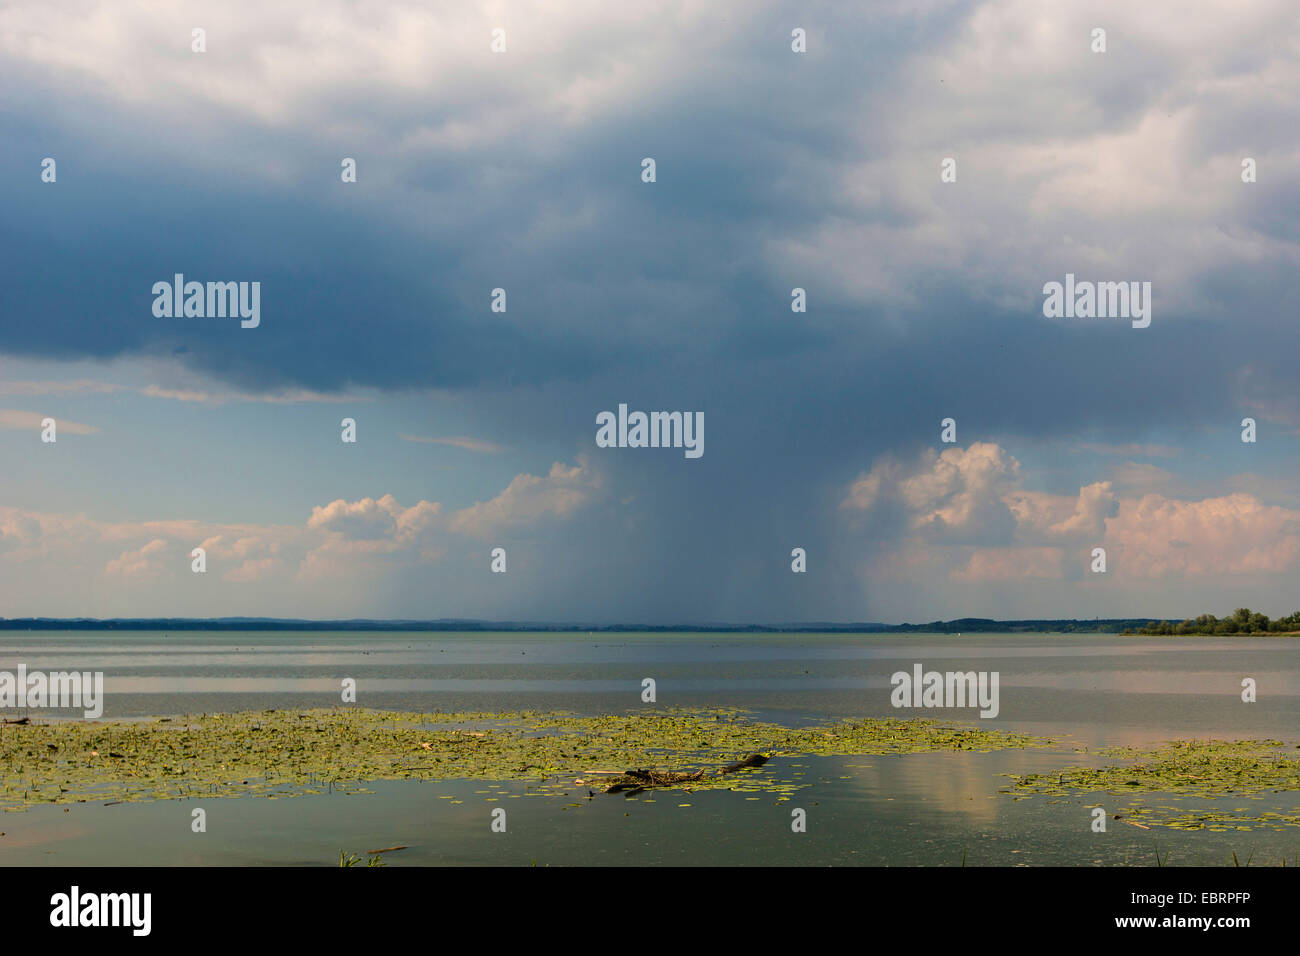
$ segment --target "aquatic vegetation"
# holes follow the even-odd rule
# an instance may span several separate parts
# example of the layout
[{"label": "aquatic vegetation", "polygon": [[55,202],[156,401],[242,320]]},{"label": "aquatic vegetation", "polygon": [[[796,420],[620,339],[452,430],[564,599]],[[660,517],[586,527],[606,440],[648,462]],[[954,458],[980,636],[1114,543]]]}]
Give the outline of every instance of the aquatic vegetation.
[{"label": "aquatic vegetation", "polygon": [[365,782],[402,779],[439,780],[528,781],[528,795],[565,795],[580,788],[597,789],[602,774],[640,768],[691,775],[698,769],[710,772],[675,785],[684,790],[724,789],[785,795],[810,783],[784,780],[772,762],[722,775],[712,771],[757,753],[772,758],[806,755],[891,755],[941,751],[982,751],[1047,746],[1051,742],[1026,735],[942,724],[932,720],[865,719],[794,728],[753,720],[746,712],[730,709],[644,711],[618,715],[584,716],[559,713],[408,713],[352,708],[210,714],[147,721],[34,723],[0,732],[0,808],[19,811],[34,805],[251,795],[276,798],[326,792],[367,793]]},{"label": "aquatic vegetation", "polygon": [[[339,867],[354,867],[359,865],[361,861],[361,857],[356,854],[350,854],[340,850]],[[375,855],[376,851],[370,851],[370,855],[366,862],[366,867],[381,867],[387,865],[380,855]]]},{"label": "aquatic vegetation", "polygon": [[[1012,787],[1002,791],[1020,796],[1035,795],[1055,796],[1104,793],[1126,797],[1124,806],[1112,807],[1112,819],[1142,827],[1160,826],[1183,830],[1248,830],[1254,827],[1281,828],[1300,825],[1300,807],[1285,811],[1220,806],[1226,796],[1238,800],[1265,800],[1276,794],[1300,792],[1300,748],[1274,740],[1191,740],[1170,743],[1154,749],[1110,748],[1100,751],[1101,755],[1120,758],[1125,762],[1101,767],[1075,767],[1047,774],[1007,775],[1016,781]],[[1178,798],[1181,806],[1149,805],[1143,796],[1154,794]]]}]

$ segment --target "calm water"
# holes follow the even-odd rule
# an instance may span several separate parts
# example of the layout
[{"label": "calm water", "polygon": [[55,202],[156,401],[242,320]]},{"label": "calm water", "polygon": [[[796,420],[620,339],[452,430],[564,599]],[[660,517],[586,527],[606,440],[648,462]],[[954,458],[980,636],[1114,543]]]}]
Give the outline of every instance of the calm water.
[{"label": "calm water", "polygon": [[[1187,737],[1270,737],[1300,744],[1300,646],[1295,639],[1138,639],[1099,635],[904,636],[655,634],[0,632],[0,669],[104,671],[106,718],[339,704],[341,679],[356,679],[359,705],[406,710],[561,710],[592,713],[674,706],[737,706],[770,720],[796,724],[836,717],[924,715],[1064,739],[1063,751],[789,759],[787,769],[813,785],[787,800],[728,792],[644,794],[632,800],[614,796],[523,797],[524,783],[375,782],[372,794],[239,799],[39,808],[0,815],[0,864],[336,865],[339,854],[408,843],[388,864],[711,864],[960,865],[964,852],[967,865],[1108,864],[1154,865],[1156,843],[1174,864],[1224,865],[1233,851],[1260,864],[1300,858],[1300,829],[1215,832],[1144,831],[1112,820],[1107,834],[1092,834],[1086,804],[1123,805],[1118,797],[1020,800],[999,793],[1004,773],[1055,769],[1096,760],[1073,748],[1147,744]],[[998,671],[1001,713],[986,721],[971,710],[896,711],[890,704],[890,674],[918,662],[928,670]],[[1252,811],[1300,807],[1300,793],[1249,801]],[[200,804],[208,811],[208,833],[190,833],[190,811]],[[508,833],[490,832],[490,810],[508,807]],[[790,808],[807,810],[807,833],[791,833]],[[1242,677],[1258,681],[1258,703],[1240,701]],[[658,704],[641,704],[641,680],[656,679]]]}]

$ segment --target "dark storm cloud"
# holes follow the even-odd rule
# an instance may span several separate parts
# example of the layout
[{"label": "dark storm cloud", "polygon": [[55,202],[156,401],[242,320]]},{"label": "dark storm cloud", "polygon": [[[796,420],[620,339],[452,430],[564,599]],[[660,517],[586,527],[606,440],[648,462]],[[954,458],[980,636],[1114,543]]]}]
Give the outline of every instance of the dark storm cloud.
[{"label": "dark storm cloud", "polygon": [[[575,521],[547,568],[548,582],[519,605],[535,616],[714,617],[861,616],[856,565],[868,547],[841,529],[843,487],[885,452],[911,453],[936,443],[941,417],[957,418],[961,444],[994,434],[1039,442],[1095,429],[1124,438],[1153,428],[1230,427],[1255,405],[1291,415],[1297,278],[1294,106],[1280,110],[1271,90],[1300,73],[1284,55],[1245,52],[1292,14],[1267,5],[1220,26],[1218,46],[1203,43],[1204,24],[1142,21],[1106,6],[1111,48],[1103,60],[1088,53],[1088,21],[1017,3],[872,6],[708,7],[594,30],[575,20],[540,53],[542,19],[511,25],[511,51],[492,63],[439,45],[451,62],[388,77],[382,58],[331,49],[316,78],[257,94],[235,83],[226,60],[203,64],[233,85],[226,96],[192,89],[106,103],[97,117],[84,88],[7,55],[41,94],[0,119],[7,213],[0,222],[0,352],[63,358],[165,355],[245,389],[445,388],[471,396],[484,432],[509,445],[520,435],[590,452],[626,504]],[[704,459],[593,450],[596,413],[618,405],[706,412]],[[1136,331],[1125,321],[1044,319],[1041,286],[1072,271],[1085,279],[1153,281],[1152,327]],[[260,280],[263,320],[255,331],[228,320],[153,318],[150,287],[180,271],[193,280]],[[789,574],[789,547],[809,546],[820,575],[809,585]],[[1242,185],[1237,164],[1245,154],[1261,159],[1260,183]],[[58,186],[37,182],[39,158],[59,157]],[[338,183],[340,157],[358,158],[360,183]],[[791,26],[809,28],[809,54],[789,52]],[[958,183],[938,183],[940,158],[958,157]],[[490,313],[489,291],[506,287],[510,311]],[[790,312],[792,287],[808,290],[809,313]],[[656,158],[658,182],[639,181],[643,156]],[[485,50],[483,23],[465,28]],[[410,39],[392,35],[396,63]],[[252,71],[259,39],[239,61]]]},{"label": "dark storm cloud", "polygon": [[[987,279],[907,235],[915,227],[949,228],[959,243],[975,243],[969,208],[945,225],[942,209],[924,209],[914,188],[883,177],[914,161],[933,179],[936,155],[916,156],[916,125],[885,120],[928,108],[965,126],[978,121],[942,98],[917,100],[918,65],[950,46],[968,53],[971,7],[941,6],[919,15],[830,13],[812,19],[813,53],[803,58],[788,53],[788,13],[777,9],[749,19],[712,44],[683,35],[677,57],[629,84],[629,108],[557,132],[544,116],[475,145],[392,151],[417,130],[483,122],[504,105],[518,115],[529,95],[519,77],[489,77],[442,94],[433,115],[422,115],[408,90],[373,103],[355,96],[315,110],[341,124],[361,110],[382,138],[378,157],[358,143],[362,184],[343,187],[325,144],[273,132],[294,181],[274,184],[249,176],[212,178],[147,140],[100,163],[96,143],[50,123],[14,120],[5,175],[15,210],[4,222],[2,349],[16,354],[107,357],[136,352],[181,353],[192,366],[250,388],[463,387],[587,379],[602,367],[656,369],[685,351],[715,370],[779,354],[816,354],[801,390],[857,372],[896,404],[923,381],[935,408],[956,401],[992,426],[1025,427],[1046,407],[1060,425],[1133,407],[1126,384],[1143,378],[1146,403],[1188,410],[1181,366],[1224,356],[1224,336],[1210,333],[1116,337],[1108,328],[1070,337],[1040,321],[1038,286],[1059,270],[1027,270],[1033,281],[994,291],[1023,302],[1023,320],[988,303]],[[1102,107],[1076,134],[1131,127],[1152,104],[1177,95],[1189,69],[1169,48],[1140,58],[1121,44],[1103,81],[1091,84],[1075,70],[1057,73],[1006,137],[1009,144],[1045,132],[1034,123],[1071,103]],[[800,279],[768,244],[792,241],[831,220],[880,231],[864,248],[901,244],[909,261],[894,279],[914,300],[906,308]],[[154,319],[148,287],[178,270],[195,279],[260,279],[267,321],[253,334],[206,320]],[[1222,303],[1273,326],[1283,261],[1255,281],[1235,263],[1204,279],[1207,307]],[[1043,265],[1070,255],[1050,253],[1051,234],[1008,202],[986,226],[1045,244]],[[266,152],[261,128],[225,116],[227,149]],[[1241,226],[1291,241],[1275,202],[1260,204]],[[857,164],[877,177],[878,198],[864,207],[842,193]],[[34,156],[59,152],[63,174],[54,194],[31,175]],[[812,317],[790,315],[789,289],[809,285]],[[528,65],[553,76],[582,72],[589,64],[562,60]],[[487,312],[488,291],[507,287],[512,309],[505,317]],[[1005,399],[1009,372],[1022,392],[1042,397],[1027,410]],[[611,35],[612,57],[635,54],[635,37]],[[659,182],[638,182],[643,154],[659,162]],[[1080,229],[1119,242],[1119,232],[1095,221]],[[982,86],[1000,89],[995,75],[971,79],[975,106]],[[995,184],[1009,201],[1020,197],[1008,178]],[[1231,98],[1222,96],[1223,123],[1234,124]],[[1163,311],[1158,328],[1179,318]],[[1268,340],[1250,346],[1271,355]]]}]

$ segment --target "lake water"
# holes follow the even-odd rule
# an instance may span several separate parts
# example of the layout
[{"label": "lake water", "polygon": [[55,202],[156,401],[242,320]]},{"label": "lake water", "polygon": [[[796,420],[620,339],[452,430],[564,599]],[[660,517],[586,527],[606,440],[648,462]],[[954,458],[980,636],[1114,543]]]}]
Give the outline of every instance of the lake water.
[{"label": "lake water", "polygon": [[[389,865],[434,864],[576,865],[715,864],[948,865],[1156,865],[1156,848],[1174,864],[1231,865],[1231,852],[1264,864],[1300,861],[1300,828],[1220,832],[1144,830],[1111,820],[1106,833],[1093,833],[1087,804],[1122,807],[1119,796],[1013,799],[1001,774],[1046,771],[1098,761],[1075,748],[1151,744],[1178,738],[1272,738],[1300,744],[1300,646],[1294,638],[1139,639],[1104,635],[584,634],[524,633],[0,631],[0,669],[104,671],[105,718],[338,705],[342,678],[355,678],[361,706],[404,710],[625,712],[658,707],[741,707],[766,720],[796,725],[833,718],[925,716],[1060,739],[1062,749],[894,756],[780,758],[783,772],[813,784],[784,802],[723,791],[588,797],[584,786],[565,797],[523,797],[524,782],[376,782],[370,794],[334,794],[286,799],[242,798],[42,807],[0,815],[0,864],[336,865],[340,850],[356,853],[403,843],[411,848],[386,856]],[[896,710],[890,704],[890,675],[918,663],[937,671],[998,671],[1001,712],[982,721],[974,710]],[[1300,793],[1281,793],[1250,801],[1250,810],[1297,811]],[[190,832],[190,811],[201,804],[208,813],[207,833]],[[508,807],[508,832],[491,832],[490,810]],[[807,810],[807,833],[791,832],[791,807]],[[656,680],[657,703],[641,703],[642,679]],[[1244,677],[1257,680],[1258,702],[1240,700]],[[1147,802],[1196,808],[1195,801],[1161,797]]]}]

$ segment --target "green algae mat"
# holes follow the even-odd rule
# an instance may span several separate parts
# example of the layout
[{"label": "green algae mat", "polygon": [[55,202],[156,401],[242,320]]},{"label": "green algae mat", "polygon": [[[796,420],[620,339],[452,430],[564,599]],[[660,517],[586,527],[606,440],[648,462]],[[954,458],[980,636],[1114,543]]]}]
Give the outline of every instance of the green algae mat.
[{"label": "green algae mat", "polygon": [[[1059,747],[1055,741],[1026,735],[944,724],[930,719],[861,719],[794,728],[754,719],[748,712],[730,709],[669,710],[597,716],[556,713],[406,713],[353,708],[277,710],[130,721],[36,723],[0,726],[0,809],[12,812],[38,805],[252,795],[274,799],[317,793],[366,794],[368,782],[398,780],[494,782],[486,797],[491,803],[507,793],[497,783],[524,783],[521,796],[594,796],[629,770],[647,770],[674,783],[656,789],[687,791],[723,789],[780,800],[807,785],[806,766],[789,759],[805,756],[878,756]],[[1097,752],[1109,765],[1016,775],[1003,791],[1016,797],[1091,798],[1113,818],[1133,826],[1215,831],[1300,826],[1300,808],[1278,808],[1278,794],[1300,793],[1300,748],[1273,740],[1176,742],[1153,749],[1111,748]],[[722,769],[757,753],[770,759],[726,774]]]},{"label": "green algae mat", "polygon": [[705,770],[701,779],[680,783],[680,790],[726,789],[782,796],[805,785],[799,772],[785,779],[776,761],[722,776],[717,769],[756,753],[770,757],[884,755],[951,751],[974,752],[1048,746],[1052,742],[1020,734],[951,726],[927,719],[864,719],[796,728],[754,720],[747,712],[727,709],[673,710],[599,716],[552,713],[404,713],[353,708],[278,710],[112,722],[71,721],[0,726],[0,809],[17,812],[35,805],[249,795],[277,798],[324,792],[366,793],[366,782],[403,779],[440,780],[527,781],[526,794],[554,796],[589,787],[598,792],[610,773],[643,768],[674,774]]},{"label": "green algae mat", "polygon": [[[1249,807],[1249,802],[1277,801],[1275,795],[1300,791],[1300,747],[1275,740],[1192,740],[1171,742],[1155,749],[1109,748],[1099,751],[1100,755],[1121,759],[1124,763],[1095,768],[1075,767],[1046,774],[1005,774],[1016,782],[1004,792],[1022,796],[1104,795],[1124,798],[1090,805],[1105,807],[1114,819],[1147,829],[1158,826],[1182,830],[1249,830],[1255,828],[1280,829],[1300,825],[1300,807],[1285,812]],[[1156,802],[1165,797],[1179,798],[1179,806]]]}]

